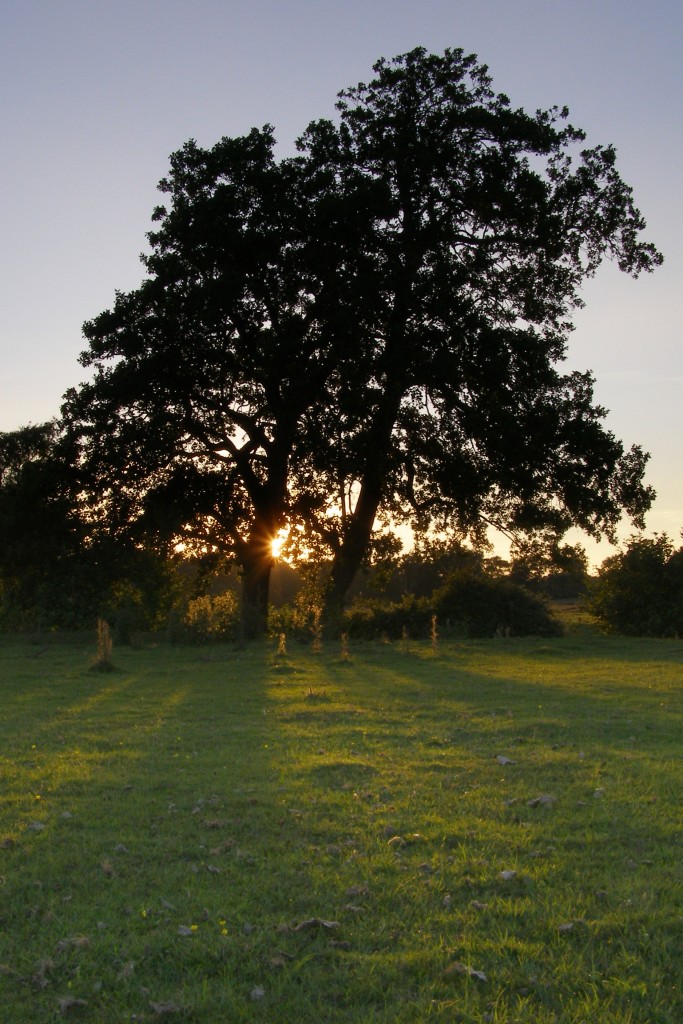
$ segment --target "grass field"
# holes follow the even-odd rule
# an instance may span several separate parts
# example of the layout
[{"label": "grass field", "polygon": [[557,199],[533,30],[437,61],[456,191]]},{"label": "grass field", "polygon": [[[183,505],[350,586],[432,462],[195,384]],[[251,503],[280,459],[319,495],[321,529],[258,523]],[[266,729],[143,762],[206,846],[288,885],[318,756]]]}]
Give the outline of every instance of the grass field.
[{"label": "grass field", "polygon": [[106,1024],[160,1020],[302,1024],[329,1022],[524,1022],[530,1024],[679,1024],[683,1019],[682,780],[683,644],[677,641],[630,641],[583,636],[549,641],[503,640],[431,647],[353,646],[348,661],[330,644],[318,655],[301,646],[278,658],[273,647],[115,650],[113,673],[88,672],[95,645],[0,641],[0,1019],[8,1024],[77,1020]]}]

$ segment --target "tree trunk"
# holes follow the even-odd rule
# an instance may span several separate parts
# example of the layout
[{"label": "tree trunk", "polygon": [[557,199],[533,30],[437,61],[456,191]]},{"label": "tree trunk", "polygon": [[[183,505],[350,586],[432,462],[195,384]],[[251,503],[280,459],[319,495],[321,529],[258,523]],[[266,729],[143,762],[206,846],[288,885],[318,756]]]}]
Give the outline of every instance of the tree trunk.
[{"label": "tree trunk", "polygon": [[375,417],[368,446],[369,455],[364,468],[360,492],[355,509],[346,516],[346,526],[341,544],[335,554],[325,599],[324,618],[328,629],[334,628],[339,621],[347,592],[357,573],[368,550],[376,517],[386,483],[389,452],[392,434],[399,411],[404,388],[402,375],[400,371],[387,387]]},{"label": "tree trunk", "polygon": [[241,619],[244,639],[260,639],[266,635],[269,603],[269,587],[273,562],[272,547],[275,531],[271,524],[262,519],[257,519],[253,525],[247,541],[240,552],[241,579],[242,583]]},{"label": "tree trunk", "polygon": [[363,482],[357,505],[350,520],[342,543],[335,555],[325,596],[324,619],[329,628],[333,628],[341,616],[346,595],[358,571],[367,552],[381,495],[381,485],[378,479]]}]

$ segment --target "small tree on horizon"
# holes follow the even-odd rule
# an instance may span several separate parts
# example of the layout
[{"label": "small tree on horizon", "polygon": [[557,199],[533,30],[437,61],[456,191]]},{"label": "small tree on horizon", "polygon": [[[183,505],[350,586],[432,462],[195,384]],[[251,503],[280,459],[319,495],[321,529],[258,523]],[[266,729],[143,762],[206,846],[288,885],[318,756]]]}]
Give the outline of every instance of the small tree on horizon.
[{"label": "small tree on horizon", "polygon": [[621,551],[603,561],[589,588],[588,607],[591,612],[606,629],[619,634],[635,636],[683,636],[683,546],[676,549],[672,540],[666,533],[656,533],[653,537],[634,535],[627,540]]}]

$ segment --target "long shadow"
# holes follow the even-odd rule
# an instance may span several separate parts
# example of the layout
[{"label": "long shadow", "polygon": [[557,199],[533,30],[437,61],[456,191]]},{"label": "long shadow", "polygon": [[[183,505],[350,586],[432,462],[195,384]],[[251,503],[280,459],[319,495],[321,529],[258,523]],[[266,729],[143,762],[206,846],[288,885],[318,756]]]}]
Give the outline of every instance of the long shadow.
[{"label": "long shadow", "polygon": [[[555,944],[562,914],[590,917],[597,940],[633,945],[633,957],[650,957],[635,941],[643,922],[673,944],[677,927],[673,915],[655,909],[657,890],[677,882],[677,866],[670,853],[682,839],[676,803],[663,807],[652,794],[680,786],[681,697],[675,693],[665,709],[656,690],[621,676],[629,661],[620,649],[612,676],[603,677],[607,692],[554,684],[551,676],[524,678],[525,670],[548,666],[542,644],[531,657],[529,647],[507,644],[457,648],[450,657],[419,651],[402,656],[393,648],[367,647],[348,662],[323,657],[316,682],[307,695],[292,682],[274,697],[274,711],[290,755],[289,801],[300,835],[291,834],[307,861],[311,894],[324,893],[332,873],[363,915],[372,908],[372,893],[382,893],[390,923],[367,917],[367,946],[383,957],[402,942],[402,927],[429,930],[431,920],[439,920],[445,894],[457,913],[434,929],[434,942],[460,940],[476,932],[472,900],[485,930],[525,935],[522,919],[544,908],[535,926],[544,943]],[[591,946],[576,949],[576,979],[590,976]],[[518,868],[516,879],[501,881],[500,870]],[[633,659],[640,667],[656,663],[650,654]],[[614,954],[610,945],[603,956],[608,971]],[[341,909],[341,921],[353,935],[348,913]],[[498,763],[495,754],[508,754],[508,764]]]},{"label": "long shadow", "polygon": [[[680,735],[683,712],[683,688],[678,687],[673,673],[663,684],[659,673],[664,663],[653,659],[650,646],[645,656],[638,652],[635,661],[619,652],[609,676],[604,675],[592,683],[590,675],[573,659],[542,646],[534,659],[529,650],[507,647],[491,649],[492,658],[484,669],[467,667],[468,658],[457,649],[451,658],[407,655],[402,659],[391,656],[390,669],[384,667],[380,657],[365,665],[350,694],[372,700],[374,679],[395,719],[417,714],[438,719],[451,708],[454,715],[470,720],[473,714],[499,716],[498,729],[514,736],[517,726],[507,713],[513,705],[529,719],[533,717],[536,729],[556,730],[559,720],[581,721],[582,727],[591,738],[609,745],[622,742],[619,730],[612,727],[620,722],[629,727],[628,737],[636,730],[651,733],[651,743],[666,740],[675,744]],[[565,670],[564,676],[552,672],[553,662]],[[610,653],[609,646],[599,655],[603,663]],[[566,674],[568,662],[572,664],[574,676]],[[482,646],[477,649],[477,663],[482,660]],[[633,678],[632,667],[637,667],[638,679]],[[347,672],[346,677],[349,682],[354,678]]]},{"label": "long shadow", "polygon": [[[559,692],[549,679],[526,680],[494,663],[467,669],[463,657],[385,656],[372,647],[348,663],[298,652],[279,664],[264,647],[238,654],[221,649],[118,652],[119,671],[109,676],[64,679],[64,661],[42,667],[38,695],[53,693],[53,701],[29,727],[18,728],[32,703],[25,692],[4,707],[2,747],[17,769],[8,782],[14,789],[2,827],[15,843],[3,850],[5,935],[12,936],[0,959],[23,980],[49,959],[55,966],[42,972],[47,987],[34,993],[37,1020],[64,990],[85,998],[101,1023],[149,1011],[148,1001],[180,1003],[182,984],[192,984],[198,1019],[265,1018],[250,996],[264,981],[269,992],[307,990],[311,1012],[300,1020],[326,1019],[316,993],[343,1009],[351,969],[355,986],[367,986],[368,1006],[382,1006],[382,972],[373,982],[353,948],[394,956],[403,915],[428,928],[422,901],[433,898],[419,845],[395,853],[382,829],[387,820],[404,812],[390,806],[403,781],[380,754],[393,746],[425,763],[418,794],[404,798],[414,816],[458,760],[479,759],[469,773],[499,771],[491,755],[509,750],[523,763],[536,748],[560,745],[553,767],[563,772],[562,756],[576,724],[592,758],[631,752],[629,733],[638,733],[649,756],[676,732],[671,711],[657,707],[652,692],[634,683],[622,688],[647,719],[631,725],[611,694]],[[463,804],[474,831],[445,838],[462,844],[453,851],[476,860],[487,832],[475,795]],[[393,924],[361,918],[374,885],[394,887]],[[664,828],[643,818],[623,838],[638,843],[647,825],[652,844],[670,839]],[[493,814],[516,829],[515,807]],[[26,995],[26,980],[11,982],[16,1003]],[[90,945],[60,947],[61,941],[81,935]],[[466,800],[454,785],[438,799]],[[629,803],[612,801],[615,814],[626,817]],[[203,989],[214,1010],[200,1016]],[[608,840],[596,833],[593,840],[604,856]],[[26,827],[33,816],[46,826],[35,833]],[[115,993],[117,1015],[108,1016],[107,1001]],[[478,884],[473,868],[462,886]]]},{"label": "long shadow", "polygon": [[[41,657],[38,679],[32,660],[12,655],[10,675],[5,675],[0,734],[3,768],[0,874],[4,881],[0,963],[6,965],[17,1008],[31,992],[36,1020],[47,1019],[56,998],[71,989],[77,948],[85,979],[78,993],[103,1023],[112,1018],[93,995],[92,984],[108,993],[123,991],[129,1014],[150,1011],[134,975],[126,975],[126,962],[144,964],[146,981],[157,978],[160,988],[177,986],[185,969],[192,975],[201,942],[180,944],[183,928],[204,928],[209,973],[221,972],[221,931],[229,919],[233,934],[249,887],[248,869],[256,819],[270,808],[274,789],[268,763],[268,722],[264,713],[268,670],[265,651],[161,649],[142,651],[115,650],[116,672],[100,674],[70,668],[62,651]],[[32,983],[36,963],[53,965]]]}]

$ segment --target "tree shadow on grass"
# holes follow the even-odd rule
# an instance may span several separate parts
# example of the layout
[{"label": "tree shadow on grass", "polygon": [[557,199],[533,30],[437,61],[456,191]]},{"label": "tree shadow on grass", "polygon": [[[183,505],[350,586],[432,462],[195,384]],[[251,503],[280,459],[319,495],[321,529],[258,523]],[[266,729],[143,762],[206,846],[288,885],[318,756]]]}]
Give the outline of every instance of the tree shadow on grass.
[{"label": "tree shadow on grass", "polygon": [[[12,940],[0,952],[11,988],[6,1008],[13,1021],[47,1019],[61,997],[81,998],[101,1022],[149,1011],[149,998],[163,1004],[167,994],[182,990],[188,970],[224,979],[230,946],[228,940],[254,919],[253,878],[263,856],[260,833],[268,834],[276,800],[268,758],[268,722],[264,712],[268,661],[260,648],[207,664],[200,650],[118,651],[118,676],[75,677],[62,663],[46,660],[33,694],[25,673],[19,691],[6,687],[1,743],[7,771],[3,815],[3,934]],[[272,903],[274,880],[267,875],[264,907]],[[31,994],[33,1015],[23,1016],[27,993]],[[34,983],[36,964],[51,963]],[[240,997],[248,1003],[249,989],[244,983]],[[108,1010],[113,998],[119,1009]]]},{"label": "tree shadow on grass", "polygon": [[[103,1024],[171,1003],[199,1020],[276,1019],[282,1006],[299,1021],[358,1019],[363,1005],[370,1019],[383,1020],[389,989],[396,993],[384,1019],[398,1020],[437,996],[445,949],[466,929],[474,956],[487,955],[469,901],[489,902],[511,935],[536,898],[554,908],[534,848],[552,860],[552,844],[562,855],[555,885],[581,890],[581,876],[572,875],[570,841],[591,842],[603,873],[627,868],[628,856],[644,859],[671,838],[669,825],[653,803],[635,821],[632,794],[613,792],[607,759],[638,752],[629,746],[620,694],[579,693],[505,672],[500,660],[468,669],[461,660],[356,652],[348,664],[299,652],[291,658],[295,673],[274,673],[266,650],[254,647],[237,656],[191,650],[122,653],[121,679],[59,680],[59,669],[52,681],[60,700],[40,718],[40,746],[26,730],[6,735],[8,757],[16,767],[10,808],[16,845],[3,850],[5,935],[12,937],[0,958],[10,969],[10,1008],[18,1024],[53,1013],[58,996],[80,997]],[[667,717],[648,690],[630,682],[643,721],[656,727],[642,747],[652,760],[665,737]],[[498,957],[512,978],[521,954],[513,946]],[[529,807],[527,801],[547,786],[556,800],[549,806]],[[511,860],[521,871],[517,882],[501,883],[498,872]],[[22,699],[6,721],[30,717],[31,701]],[[444,908],[444,892],[464,908],[450,917]],[[622,838],[616,851],[610,837],[610,821],[616,818]],[[501,767],[493,755],[507,751],[517,764]],[[35,832],[26,827],[35,818],[46,826]],[[581,795],[586,806],[566,808]],[[23,1015],[29,992],[32,1017]],[[605,795],[592,797],[599,781]]]}]

